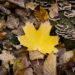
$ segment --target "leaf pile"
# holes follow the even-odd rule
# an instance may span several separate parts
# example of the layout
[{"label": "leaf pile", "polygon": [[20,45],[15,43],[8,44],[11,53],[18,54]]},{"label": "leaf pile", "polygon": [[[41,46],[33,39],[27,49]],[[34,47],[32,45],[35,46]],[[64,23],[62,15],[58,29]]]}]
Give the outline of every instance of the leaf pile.
[{"label": "leaf pile", "polygon": [[75,14],[74,3],[71,3],[75,1],[67,0],[0,0],[0,75],[75,75]]}]

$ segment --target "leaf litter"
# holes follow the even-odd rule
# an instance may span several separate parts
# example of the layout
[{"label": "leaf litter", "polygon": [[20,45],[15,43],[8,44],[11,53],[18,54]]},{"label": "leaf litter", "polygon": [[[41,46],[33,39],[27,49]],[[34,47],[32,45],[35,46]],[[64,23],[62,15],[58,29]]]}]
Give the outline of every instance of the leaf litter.
[{"label": "leaf litter", "polygon": [[[0,0],[0,75],[74,75],[75,73],[75,35],[74,37],[75,29],[75,8],[73,5],[71,0],[70,1],[64,0],[34,0],[34,2],[29,0]],[[24,38],[21,38],[22,37]]]}]

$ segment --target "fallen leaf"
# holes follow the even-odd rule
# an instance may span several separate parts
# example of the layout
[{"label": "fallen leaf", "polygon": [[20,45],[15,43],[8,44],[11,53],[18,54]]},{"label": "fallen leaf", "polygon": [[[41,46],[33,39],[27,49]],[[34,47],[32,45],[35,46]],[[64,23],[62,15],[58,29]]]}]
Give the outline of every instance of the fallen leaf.
[{"label": "fallen leaf", "polygon": [[58,6],[56,2],[54,5],[53,3],[49,9],[50,13],[49,11],[49,15],[52,19],[53,18],[58,16]]},{"label": "fallen leaf", "polygon": [[26,56],[22,56],[18,58],[17,58],[13,65],[13,71],[20,70],[18,69],[28,68],[30,64],[30,60],[29,62]]},{"label": "fallen leaf", "polygon": [[59,42],[58,47],[61,47],[59,48],[64,47],[64,43]]},{"label": "fallen leaf", "polygon": [[18,28],[19,24],[19,19],[17,18],[13,15],[9,15],[7,18],[6,26],[11,29],[13,29]]},{"label": "fallen leaf", "polygon": [[23,47],[21,48],[22,49],[14,50],[14,54],[18,57],[27,56],[28,54],[27,48]]},{"label": "fallen leaf", "polygon": [[0,20],[0,32],[4,30],[3,29],[7,28],[6,27],[5,21],[4,20]]},{"label": "fallen leaf", "polygon": [[29,68],[25,69],[18,70],[13,74],[16,75],[33,75],[33,71],[32,68]]},{"label": "fallen leaf", "polygon": [[23,18],[23,17],[26,18],[26,16],[29,16],[29,18],[31,13],[29,9],[24,10],[26,9],[17,8],[16,10],[15,8],[15,13],[19,16]]},{"label": "fallen leaf", "polygon": [[29,68],[25,70],[24,75],[33,75],[33,71],[32,68]]},{"label": "fallen leaf", "polygon": [[42,59],[44,59],[44,55],[38,51],[29,51],[29,55],[31,60]]},{"label": "fallen leaf", "polygon": [[44,21],[48,20],[48,13],[44,8],[40,6],[41,7],[36,7],[34,11],[34,15],[36,19],[36,20],[40,22],[40,21]]},{"label": "fallen leaf", "polygon": [[18,59],[17,58],[13,65],[13,71],[16,71],[18,69],[22,69],[23,67],[23,65],[22,65],[20,60]]},{"label": "fallen leaf", "polygon": [[7,35],[6,35],[2,33],[0,33],[0,39],[4,39]]},{"label": "fallen leaf", "polygon": [[4,66],[0,66],[0,75],[7,75],[8,71]]},{"label": "fallen leaf", "polygon": [[61,55],[60,62],[67,63],[72,59],[74,55],[74,51],[69,51],[65,52],[62,56]]},{"label": "fallen leaf", "polygon": [[6,8],[15,8],[13,9],[17,8],[17,6],[8,2],[5,2],[4,5]]},{"label": "fallen leaf", "polygon": [[75,63],[75,49],[73,52],[73,56],[70,61],[74,63]]},{"label": "fallen leaf", "polygon": [[43,75],[43,71],[42,67],[44,60],[40,60],[36,59],[38,60],[31,61],[31,65],[33,69],[35,74],[38,75]]},{"label": "fallen leaf", "polygon": [[16,5],[22,8],[25,8],[24,1],[25,0],[8,0],[8,2]]},{"label": "fallen leaf", "polygon": [[28,9],[31,8],[29,9],[34,10],[36,8],[37,4],[33,2],[26,2],[25,5],[26,3],[26,8]]},{"label": "fallen leaf", "polygon": [[51,26],[49,22],[48,21],[44,23],[41,23],[40,27],[37,31],[35,28],[32,23],[28,22],[27,21],[26,25],[23,29],[25,33],[26,34],[22,36],[18,36],[18,40],[20,41],[21,45],[26,46],[24,47],[28,47],[28,50],[31,51],[37,50],[44,54],[49,53],[49,54],[53,52],[57,52],[57,50],[54,46],[58,44],[59,37],[57,36],[49,36],[49,34],[51,30]]},{"label": "fallen leaf", "polygon": [[24,35],[23,34],[22,26],[19,26],[18,28],[11,31],[12,33],[18,36],[20,35]]},{"label": "fallen leaf", "polygon": [[47,58],[44,63],[43,67],[44,75],[56,75],[56,55],[52,54],[49,54]]},{"label": "fallen leaf", "polygon": [[13,64],[14,62],[15,57],[11,54],[10,53],[9,51],[3,50],[1,55],[0,53],[0,60],[2,60],[4,66],[8,69],[9,69],[9,67],[8,63],[10,62],[10,64]]}]

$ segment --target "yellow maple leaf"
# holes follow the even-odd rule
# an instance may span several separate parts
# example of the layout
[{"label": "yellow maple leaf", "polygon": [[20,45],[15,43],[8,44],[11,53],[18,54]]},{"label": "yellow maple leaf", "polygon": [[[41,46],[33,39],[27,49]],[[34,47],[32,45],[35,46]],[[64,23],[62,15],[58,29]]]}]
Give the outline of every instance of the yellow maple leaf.
[{"label": "yellow maple leaf", "polygon": [[44,23],[41,23],[40,27],[37,31],[35,28],[33,24],[29,22],[27,22],[25,27],[23,29],[25,33],[25,35],[21,36],[18,37],[18,39],[23,46],[28,47],[28,49],[29,51],[34,50],[38,50],[42,53],[44,54],[48,53],[52,53],[52,52],[57,50],[54,46],[58,44],[59,37],[57,36],[50,36],[49,34],[51,30],[52,27],[51,26],[49,22],[48,21]]}]

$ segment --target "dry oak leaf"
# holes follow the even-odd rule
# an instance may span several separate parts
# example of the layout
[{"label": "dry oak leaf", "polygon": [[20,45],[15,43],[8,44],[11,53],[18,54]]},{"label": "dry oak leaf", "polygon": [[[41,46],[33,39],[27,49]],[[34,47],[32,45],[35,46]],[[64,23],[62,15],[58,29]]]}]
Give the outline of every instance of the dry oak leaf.
[{"label": "dry oak leaf", "polygon": [[37,31],[35,28],[33,24],[34,23],[27,22],[25,27],[23,29],[25,33],[25,35],[21,36],[18,37],[18,39],[23,46],[28,47],[29,52],[30,51],[35,50],[37,50],[44,54],[48,53],[52,53],[53,51],[56,52],[57,50],[54,46],[58,44],[59,37],[57,36],[50,36],[49,34],[51,30],[52,27],[51,26],[49,22],[48,21],[44,23],[41,23],[40,27]]}]

